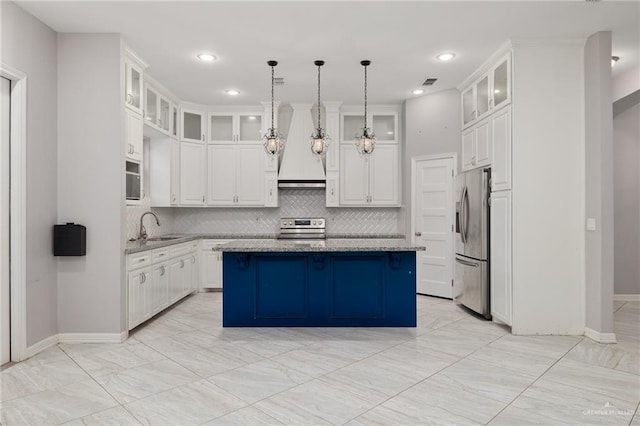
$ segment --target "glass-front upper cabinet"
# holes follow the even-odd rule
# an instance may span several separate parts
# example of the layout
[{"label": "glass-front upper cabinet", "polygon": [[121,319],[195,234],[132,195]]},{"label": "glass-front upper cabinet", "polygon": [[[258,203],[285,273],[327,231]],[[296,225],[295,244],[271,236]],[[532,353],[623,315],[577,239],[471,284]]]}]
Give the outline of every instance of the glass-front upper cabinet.
[{"label": "glass-front upper cabinet", "polygon": [[394,142],[398,140],[398,135],[397,114],[381,114],[373,113],[371,116],[371,126],[378,142]]},{"label": "glass-front upper cabinet", "polygon": [[250,142],[260,141],[262,138],[262,115],[258,113],[253,114],[243,114],[239,115],[237,121],[238,125],[237,136],[237,141]]},{"label": "glass-front upper cabinet", "polygon": [[489,112],[490,102],[490,94],[489,75],[487,74],[478,80],[476,84],[476,111],[475,118],[479,119],[485,116]]},{"label": "glass-front upper cabinet", "polygon": [[152,123],[153,125],[157,125],[158,121],[158,101],[159,97],[156,91],[147,85],[145,93],[145,106],[144,115],[145,121]]},{"label": "glass-front upper cabinet", "polygon": [[234,118],[232,114],[209,114],[209,142],[231,142],[235,141],[235,138],[233,118]]},{"label": "glass-front upper cabinet", "polygon": [[125,62],[125,71],[126,75],[125,82],[125,105],[129,108],[139,113],[142,113],[142,104],[143,80],[142,69],[131,60],[127,59]]},{"label": "glass-front upper cabinet", "polygon": [[502,59],[492,70],[491,74],[492,78],[493,95],[492,108],[498,108],[509,103],[511,96],[511,81],[510,77],[511,73],[511,57],[510,54]]},{"label": "glass-front upper cabinet", "polygon": [[359,134],[364,125],[364,115],[360,114],[351,115],[343,114],[342,117],[342,127],[341,125],[342,133],[341,142],[353,142],[357,134]]},{"label": "glass-front upper cabinet", "polygon": [[164,98],[165,97],[160,96],[159,103],[159,111],[158,126],[163,130],[168,133],[170,130],[171,118],[170,120],[171,114],[171,105],[168,99]]},{"label": "glass-front upper cabinet", "polygon": [[188,142],[198,142],[202,143],[205,141],[206,131],[206,113],[202,111],[182,108],[181,113],[181,123],[180,127],[181,131],[181,140]]},{"label": "glass-front upper cabinet", "polygon": [[473,85],[462,93],[462,109],[463,125],[466,125],[470,123],[475,119],[474,115],[476,111],[475,110],[475,94],[474,96],[475,88]]}]

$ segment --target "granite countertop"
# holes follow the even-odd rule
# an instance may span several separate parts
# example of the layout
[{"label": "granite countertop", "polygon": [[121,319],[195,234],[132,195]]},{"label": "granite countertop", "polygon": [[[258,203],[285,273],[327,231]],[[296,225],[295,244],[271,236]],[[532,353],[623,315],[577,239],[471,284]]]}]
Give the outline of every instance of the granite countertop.
[{"label": "granite countertop", "polygon": [[390,251],[425,251],[427,247],[412,244],[403,239],[348,238],[329,238],[326,240],[298,241],[270,239],[250,239],[233,241],[222,245],[214,249],[215,251],[230,252],[359,252],[363,251],[367,252]]},{"label": "granite countertop", "polygon": [[[241,234],[166,234],[154,237],[157,238],[169,238],[171,239],[159,240],[144,240],[126,241],[125,254],[131,254],[155,249],[200,239],[233,240],[242,240],[247,241],[245,245],[249,245],[249,241],[264,243],[266,241],[273,243],[281,240],[276,240],[277,234],[263,234],[259,235]],[[352,240],[359,241],[369,248],[362,251],[389,251],[381,249],[372,250],[376,244],[385,244],[393,240],[398,240],[406,243],[402,234],[327,234],[327,241],[331,241],[338,240],[343,241]],[[299,246],[298,250],[288,249],[279,251],[319,251],[316,249],[309,249],[303,250],[303,246]],[[330,243],[330,249],[324,248],[321,251],[341,251],[332,248],[336,243]],[[424,250],[424,246],[422,249],[407,249],[407,251]],[[246,251],[270,251],[263,249],[257,250],[243,250]],[[353,249],[343,251],[359,251]],[[293,244],[289,241],[289,245]]]}]

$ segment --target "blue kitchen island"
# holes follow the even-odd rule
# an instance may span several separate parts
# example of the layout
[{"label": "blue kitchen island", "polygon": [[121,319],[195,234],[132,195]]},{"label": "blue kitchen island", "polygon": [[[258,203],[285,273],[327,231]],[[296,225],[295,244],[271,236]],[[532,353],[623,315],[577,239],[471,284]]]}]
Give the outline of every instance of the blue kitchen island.
[{"label": "blue kitchen island", "polygon": [[328,239],[324,241],[301,242],[264,240],[239,240],[217,247],[223,254],[223,327],[330,327],[334,326],[383,327],[416,327],[416,251],[426,249],[399,239]]}]

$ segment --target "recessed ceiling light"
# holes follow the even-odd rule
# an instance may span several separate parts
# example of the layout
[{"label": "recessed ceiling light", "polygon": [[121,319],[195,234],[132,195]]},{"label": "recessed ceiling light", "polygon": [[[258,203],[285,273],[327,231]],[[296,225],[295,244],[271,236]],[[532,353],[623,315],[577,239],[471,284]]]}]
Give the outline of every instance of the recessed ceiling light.
[{"label": "recessed ceiling light", "polygon": [[455,53],[449,52],[445,52],[447,53],[442,53],[436,56],[436,60],[437,59],[441,61],[448,61],[452,59],[456,56]]},{"label": "recessed ceiling light", "polygon": [[231,96],[235,96],[240,94],[241,93],[237,90],[233,89],[229,89],[225,91],[225,93]]},{"label": "recessed ceiling light", "polygon": [[412,94],[417,95],[423,94],[424,92],[424,90],[422,89],[416,89],[412,91]]},{"label": "recessed ceiling light", "polygon": [[217,59],[214,55],[206,53],[201,53],[197,55],[198,59],[207,62],[213,61]]},{"label": "recessed ceiling light", "polygon": [[256,116],[249,116],[248,119],[251,120],[256,120]]},{"label": "recessed ceiling light", "polygon": [[611,65],[612,67],[618,62],[620,58],[617,56],[612,56],[611,61]]},{"label": "recessed ceiling light", "polygon": [[500,92],[500,90],[499,89],[495,89],[494,92],[495,94],[499,94]]},{"label": "recessed ceiling light", "polygon": [[393,135],[393,131],[389,131],[388,130],[387,135]]}]

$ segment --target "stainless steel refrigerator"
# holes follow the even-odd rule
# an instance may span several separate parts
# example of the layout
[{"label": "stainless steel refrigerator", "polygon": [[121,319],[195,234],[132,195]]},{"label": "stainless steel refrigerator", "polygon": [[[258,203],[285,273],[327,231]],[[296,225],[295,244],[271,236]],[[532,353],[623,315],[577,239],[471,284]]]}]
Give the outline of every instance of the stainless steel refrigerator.
[{"label": "stainless steel refrigerator", "polygon": [[460,289],[460,294],[456,296],[456,301],[489,319],[491,318],[490,299],[489,264],[489,205],[491,168],[470,170],[463,174],[464,183],[460,198],[456,205],[456,228],[457,238],[456,249],[455,278]]}]

